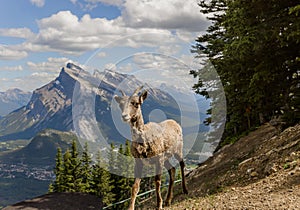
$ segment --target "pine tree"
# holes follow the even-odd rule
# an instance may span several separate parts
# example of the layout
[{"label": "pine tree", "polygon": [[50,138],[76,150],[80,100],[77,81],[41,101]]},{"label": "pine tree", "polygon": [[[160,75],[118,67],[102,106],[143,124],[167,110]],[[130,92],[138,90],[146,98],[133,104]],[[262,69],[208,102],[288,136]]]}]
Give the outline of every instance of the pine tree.
[{"label": "pine tree", "polygon": [[55,176],[55,180],[54,183],[49,186],[49,191],[52,192],[63,192],[64,190],[63,185],[64,187],[64,175],[63,170],[64,172],[63,164],[62,151],[60,147],[57,148],[56,161],[56,165],[54,171]]},{"label": "pine tree", "polygon": [[[232,1],[218,0],[200,1],[201,12],[207,14],[212,23],[205,35],[199,37],[193,51],[198,53],[199,57],[203,57],[203,53],[208,56],[218,73],[223,84],[227,102],[227,120],[225,136],[237,135],[271,119],[275,115],[282,114],[296,117],[296,114],[288,114],[296,111],[295,106],[291,104],[298,89],[294,84],[299,84],[299,61],[296,59],[300,57],[299,44],[299,8],[299,4],[294,1],[282,1],[272,0],[268,1],[260,0],[248,1],[238,0]],[[191,73],[195,76],[199,76],[199,82],[195,86],[196,92],[206,95],[205,89],[207,84],[200,79],[202,75],[195,71]],[[202,44],[207,43],[205,47]]]},{"label": "pine tree", "polygon": [[[134,161],[135,161],[131,153],[131,145],[129,140],[126,140],[125,145],[125,149],[123,155],[124,153],[124,161],[125,161],[124,165],[126,165],[125,171],[124,172],[124,176],[127,177],[131,177],[134,173]],[[129,186],[131,186],[133,184],[134,180],[133,178],[128,178],[127,181]]]},{"label": "pine tree", "polygon": [[109,169],[111,172],[116,170],[116,155],[115,146],[112,142],[110,146],[109,159]]},{"label": "pine tree", "polygon": [[113,192],[112,191],[114,187],[111,179],[111,175],[108,170],[108,168],[104,161],[102,159],[100,151],[96,154],[96,163],[93,165],[92,170],[92,174],[91,189],[92,189],[91,193],[96,195],[102,198],[103,202],[107,205],[111,204],[115,200],[115,196]]},{"label": "pine tree", "polygon": [[74,183],[74,179],[73,172],[74,168],[72,165],[71,159],[72,157],[69,149],[68,148],[64,154],[63,159],[63,166],[64,182],[62,186],[62,191],[65,192],[76,192]]},{"label": "pine tree", "polygon": [[[120,201],[126,199],[130,197],[131,188],[128,177],[126,177],[126,173],[128,169],[129,165],[127,165],[128,163],[126,156],[123,154],[125,154],[122,143],[119,147],[119,149],[117,157],[117,163],[119,166],[119,170],[121,173],[116,182],[115,189],[117,193],[118,191],[117,197],[119,202]],[[128,202],[126,202],[124,203],[119,205],[120,210],[121,209],[125,209],[128,205]]]},{"label": "pine tree", "polygon": [[81,192],[81,185],[82,181],[81,172],[81,164],[79,156],[78,151],[77,145],[75,140],[73,140],[71,148],[71,152],[70,165],[71,168],[70,168],[72,175],[73,182],[74,188],[73,190],[76,192]]},{"label": "pine tree", "polygon": [[81,161],[80,176],[81,177],[80,190],[82,192],[89,193],[92,191],[91,186],[92,174],[91,163],[92,165],[92,160],[88,150],[88,145],[89,144],[85,143],[83,152],[81,158],[80,163]]},{"label": "pine tree", "polygon": [[131,188],[134,182],[134,178],[129,178],[133,176],[134,174],[134,163],[135,161],[131,153],[131,145],[129,140],[126,140],[125,143],[125,149],[123,155],[124,153],[124,165],[126,166],[124,170],[124,177],[126,177],[126,190],[128,191],[124,193],[126,193],[125,197],[129,198],[131,195]]}]

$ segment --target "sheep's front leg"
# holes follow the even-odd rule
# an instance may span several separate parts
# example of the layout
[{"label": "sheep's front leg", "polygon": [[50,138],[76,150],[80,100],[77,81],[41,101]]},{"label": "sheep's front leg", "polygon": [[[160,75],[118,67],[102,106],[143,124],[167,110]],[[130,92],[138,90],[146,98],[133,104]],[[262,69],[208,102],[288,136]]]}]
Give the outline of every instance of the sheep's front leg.
[{"label": "sheep's front leg", "polygon": [[128,210],[134,210],[135,206],[135,202],[137,195],[139,191],[140,186],[141,178],[135,178],[134,184],[133,184],[131,193],[131,197],[130,204]]},{"label": "sheep's front leg", "polygon": [[156,166],[156,173],[157,175],[155,177],[155,184],[156,190],[157,204],[157,208],[158,210],[162,209],[163,201],[160,190],[161,185],[161,181],[162,167],[161,163],[157,163]]},{"label": "sheep's front leg", "polygon": [[135,168],[134,167],[135,178],[134,185],[133,183],[131,194],[131,198],[128,210],[134,210],[135,206],[135,202],[137,195],[139,191],[142,174],[142,170],[143,168],[142,161],[140,159],[136,159]]}]

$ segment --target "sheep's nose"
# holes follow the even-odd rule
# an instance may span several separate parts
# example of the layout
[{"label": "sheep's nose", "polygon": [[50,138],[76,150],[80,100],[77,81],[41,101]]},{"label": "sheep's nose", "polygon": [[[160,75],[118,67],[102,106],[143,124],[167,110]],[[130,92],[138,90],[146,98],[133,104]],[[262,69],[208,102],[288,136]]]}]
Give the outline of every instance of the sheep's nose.
[{"label": "sheep's nose", "polygon": [[122,117],[124,121],[128,121],[130,118],[128,114],[122,114]]}]

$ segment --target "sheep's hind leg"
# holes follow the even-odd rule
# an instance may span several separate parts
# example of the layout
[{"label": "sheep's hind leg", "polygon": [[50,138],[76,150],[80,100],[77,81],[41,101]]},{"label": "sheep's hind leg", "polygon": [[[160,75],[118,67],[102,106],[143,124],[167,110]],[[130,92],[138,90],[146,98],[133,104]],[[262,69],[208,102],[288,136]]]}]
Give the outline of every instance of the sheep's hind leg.
[{"label": "sheep's hind leg", "polygon": [[168,171],[170,179],[169,180],[169,184],[167,197],[165,202],[165,206],[170,206],[171,204],[172,199],[173,195],[173,189],[175,177],[176,170],[175,167],[174,167],[170,164],[169,160],[166,160],[164,164],[165,167]]},{"label": "sheep's hind leg", "polygon": [[187,190],[185,177],[184,172],[185,164],[183,160],[182,155],[174,154],[176,155],[174,155],[177,160],[179,161],[181,170],[182,184],[183,193],[186,194],[188,194],[188,190]]},{"label": "sheep's hind leg", "polygon": [[156,196],[157,200],[157,210],[160,210],[164,208],[162,208],[163,200],[161,194],[160,188],[161,186],[161,180],[162,168],[162,164],[158,161],[156,164],[156,173],[157,175],[155,177]]}]

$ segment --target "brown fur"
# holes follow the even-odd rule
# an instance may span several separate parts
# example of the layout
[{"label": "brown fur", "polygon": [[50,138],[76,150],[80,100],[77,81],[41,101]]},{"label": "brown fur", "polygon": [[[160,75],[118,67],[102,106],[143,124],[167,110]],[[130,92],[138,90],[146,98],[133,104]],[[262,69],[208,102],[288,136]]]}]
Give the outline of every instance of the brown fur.
[{"label": "brown fur", "polygon": [[155,165],[156,171],[155,181],[157,202],[157,209],[162,209],[162,199],[160,191],[162,168],[163,164],[167,168],[170,178],[169,187],[165,205],[170,205],[172,200],[175,175],[175,169],[168,160],[173,156],[180,162],[182,177],[182,182],[183,192],[187,194],[187,190],[185,182],[183,156],[182,151],[183,143],[182,128],[175,120],[166,120],[160,123],[151,122],[144,124],[141,108],[143,101],[147,98],[147,93],[145,90],[139,97],[138,93],[143,87],[139,87],[135,91],[132,96],[126,96],[122,90],[122,97],[118,96],[113,97],[118,103],[122,113],[123,120],[129,123],[131,128],[132,138],[131,153],[136,160],[135,173],[135,181],[132,187],[131,201],[130,203],[129,210],[134,210],[134,205],[139,189],[142,173],[143,164],[147,162]]}]

